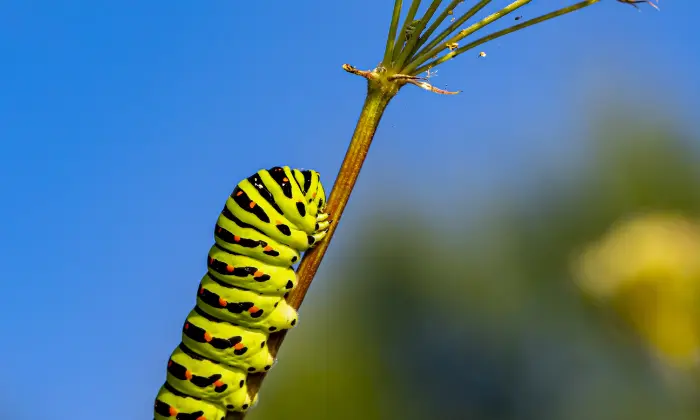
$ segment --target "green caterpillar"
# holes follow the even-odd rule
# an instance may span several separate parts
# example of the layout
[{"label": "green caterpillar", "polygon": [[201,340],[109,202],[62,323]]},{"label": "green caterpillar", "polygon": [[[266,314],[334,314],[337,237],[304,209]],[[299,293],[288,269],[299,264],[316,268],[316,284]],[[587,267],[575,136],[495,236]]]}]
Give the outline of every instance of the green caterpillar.
[{"label": "green caterpillar", "polygon": [[326,236],[330,222],[324,211],[326,196],[318,173],[312,170],[291,169],[286,166],[262,170],[240,182],[227,200],[215,227],[215,243],[208,253],[207,270],[199,285],[195,307],[188,315],[183,326],[181,343],[170,356],[165,383],[156,396],[154,420],[224,420],[227,411],[246,411],[254,404],[247,392],[246,380],[249,373],[268,371],[275,361],[266,344],[271,332],[292,328],[297,323],[297,311],[286,302],[285,297],[296,285],[296,275],[291,266],[300,259],[301,254]]}]

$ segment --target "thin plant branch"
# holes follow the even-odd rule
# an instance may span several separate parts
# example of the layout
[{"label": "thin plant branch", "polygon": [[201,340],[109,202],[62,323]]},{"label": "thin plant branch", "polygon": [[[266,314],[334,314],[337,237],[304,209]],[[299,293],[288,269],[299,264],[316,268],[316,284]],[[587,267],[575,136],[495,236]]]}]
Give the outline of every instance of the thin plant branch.
[{"label": "thin plant branch", "polygon": [[375,78],[375,74],[371,71],[367,70],[360,70],[349,64],[343,64],[342,68],[346,71],[353,74],[363,77],[367,79],[371,79]]},{"label": "thin plant branch", "polygon": [[[616,0],[619,2],[631,5],[632,6],[641,11],[641,10],[637,4],[643,3],[647,3],[657,10],[660,10],[659,7],[650,0]],[[656,0],[657,2],[658,4],[658,0]]]},{"label": "thin plant branch", "polygon": [[393,56],[393,51],[395,47],[395,40],[401,12],[402,6],[402,0],[395,0],[395,2],[388,36],[383,61],[383,66],[386,67],[391,65],[391,60]]},{"label": "thin plant branch", "polygon": [[456,30],[463,24],[486,6],[492,0],[482,0],[475,5],[436,37],[431,42],[416,53],[416,58],[406,67],[405,72],[410,72],[412,69],[412,65],[415,65],[414,69],[435,55],[446,47],[446,45],[456,42],[453,38],[443,43],[441,47],[436,48],[441,42]]},{"label": "thin plant branch", "polygon": [[602,1],[600,0],[585,0],[570,6],[558,10],[526,21],[522,23],[493,33],[455,50],[448,53],[438,59],[431,62],[419,68],[412,72],[406,72],[410,74],[419,74],[427,70],[435,67],[463,53],[489,41],[511,33],[548,20],[573,12]]},{"label": "thin plant branch", "polygon": [[421,38],[421,33],[427,25],[442,1],[443,0],[433,0],[426,12],[420,19],[419,23],[416,27],[413,35],[407,42],[398,58],[395,59],[394,66],[400,69],[409,57],[413,55],[418,48],[418,43]]},{"label": "thin plant branch", "polygon": [[406,40],[406,32],[408,28],[413,21],[417,12],[418,7],[420,6],[421,0],[413,0],[410,7],[400,32],[398,33],[392,57],[392,65],[398,58],[403,49],[404,48],[397,48],[398,45],[404,45]]},{"label": "thin plant branch", "polygon": [[[432,92],[440,94],[451,95],[461,93],[461,91],[450,91],[438,88],[427,82],[427,78],[414,75],[398,74],[394,74],[386,77],[386,80],[390,82],[398,82],[399,88],[406,84],[411,84]],[[378,69],[370,70],[360,70],[349,64],[343,64],[343,69],[348,72],[365,78],[369,80],[379,80],[381,77],[381,73],[376,70]]]},{"label": "thin plant branch", "polygon": [[443,22],[451,12],[464,0],[453,0],[443,11],[428,29],[422,34],[415,47],[417,49],[424,45],[433,33]]},{"label": "thin plant branch", "polygon": [[461,91],[449,91],[437,88],[427,82],[411,79],[407,80],[406,79],[406,83],[412,84],[417,86],[423,89],[436,93],[446,95],[455,95],[461,93]]},{"label": "thin plant branch", "polygon": [[[439,54],[442,50],[446,49],[448,44],[454,44],[480,29],[511,13],[521,7],[531,2],[533,0],[517,0],[499,11],[488,16],[480,21],[461,31],[456,35],[451,38],[443,45],[439,45],[432,49],[421,54],[407,66],[403,71],[410,74],[419,66],[431,58]],[[488,0],[484,0],[478,4],[475,8],[485,2],[488,3]]]}]

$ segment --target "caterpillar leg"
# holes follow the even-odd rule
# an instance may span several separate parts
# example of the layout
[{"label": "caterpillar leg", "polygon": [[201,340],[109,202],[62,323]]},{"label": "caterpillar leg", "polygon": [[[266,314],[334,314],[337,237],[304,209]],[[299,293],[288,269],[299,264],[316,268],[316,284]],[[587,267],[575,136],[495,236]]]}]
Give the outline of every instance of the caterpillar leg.
[{"label": "caterpillar leg", "polygon": [[320,213],[317,217],[317,222],[315,228],[315,232],[309,237],[314,239],[313,240],[310,247],[313,248],[319,242],[327,236],[328,229],[332,221],[328,220],[329,214],[327,213]]},{"label": "caterpillar leg", "polygon": [[322,240],[327,236],[328,231],[327,227],[328,227],[329,222],[324,222],[322,223],[326,223],[326,229],[324,230],[318,231],[309,237],[314,239],[313,240],[310,245],[310,249],[314,247]]},{"label": "caterpillar leg", "polygon": [[266,321],[266,325],[270,326],[266,329],[271,332],[278,331],[286,329],[290,329],[295,326],[298,320],[298,312],[283,299],[281,299],[274,311],[272,311]]},{"label": "caterpillar leg", "polygon": [[330,216],[329,214],[324,212],[325,213],[319,213],[316,218],[317,223],[318,222],[322,222],[326,220]]},{"label": "caterpillar leg", "polygon": [[331,221],[327,220],[322,222],[317,223],[316,233],[317,232],[322,232],[327,231],[329,226],[330,226]]}]

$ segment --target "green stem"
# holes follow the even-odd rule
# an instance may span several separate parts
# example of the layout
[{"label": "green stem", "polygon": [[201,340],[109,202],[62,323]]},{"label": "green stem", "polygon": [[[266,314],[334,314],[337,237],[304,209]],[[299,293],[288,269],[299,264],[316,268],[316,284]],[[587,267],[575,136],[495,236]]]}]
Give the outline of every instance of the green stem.
[{"label": "green stem", "polygon": [[391,62],[393,55],[393,51],[395,47],[395,40],[399,21],[402,7],[402,0],[395,0],[394,8],[385,50],[383,62],[382,62],[384,67],[388,67],[391,66]]},{"label": "green stem", "polygon": [[[318,246],[306,252],[297,270],[297,285],[286,300],[297,310],[302,303],[312,281],[326,252],[347,204],[354,187],[376,131],[386,107],[399,90],[399,84],[382,80],[368,80],[368,93],[348,149],[339,171],[328,201],[327,212],[331,215],[332,221],[327,236]],[[272,354],[276,356],[287,332],[285,331],[271,335],[268,341],[268,346]],[[258,393],[265,374],[252,374],[248,376],[248,387],[251,397]],[[225,420],[240,420],[245,417],[245,413],[229,412]]]},{"label": "green stem", "polygon": [[[403,41],[405,38],[405,33],[408,27],[413,21],[415,17],[418,7],[420,6],[421,0],[413,0],[410,7],[407,15],[404,20],[401,30],[398,34],[395,45],[403,45]],[[400,53],[404,50],[401,48],[396,48],[395,46],[393,53],[392,62],[396,62]]]},{"label": "green stem", "polygon": [[415,47],[416,49],[421,47],[429,38],[432,34],[442,23],[445,19],[450,13],[462,0],[453,0],[443,11],[428,29],[424,34],[422,34]]},{"label": "green stem", "polygon": [[433,1],[424,15],[420,20],[421,20],[420,24],[416,28],[413,36],[411,37],[399,56],[395,61],[395,68],[400,70],[406,61],[418,48],[418,43],[421,38],[421,34],[424,28],[425,28],[439,6],[443,0],[433,0]]},{"label": "green stem", "polygon": [[435,50],[439,52],[445,48],[445,44],[456,42],[451,39],[447,41],[441,46],[438,48],[434,48],[442,41],[473,16],[486,6],[492,0],[482,0],[472,7],[468,12],[463,15],[442,32],[432,41],[426,46],[416,53],[417,58],[411,61],[411,63],[404,69],[404,73],[408,73],[429,59],[436,54],[429,55]]},{"label": "green stem", "polygon": [[[480,21],[461,31],[458,34],[451,38],[443,45],[439,45],[432,49],[422,53],[405,68],[404,72],[408,74],[421,74],[419,73],[413,73],[416,68],[438,54],[446,48],[446,44],[455,43],[463,39],[469,35],[512,12],[525,5],[533,0],[517,0],[501,10],[488,16]],[[479,10],[485,6],[491,0],[483,0],[475,7]]]},{"label": "green stem", "polygon": [[536,24],[570,13],[599,2],[600,0],[587,0],[529,20],[517,25],[498,31],[474,41],[431,62],[415,70],[412,74],[419,74],[430,68],[433,68],[463,53],[489,41]]}]

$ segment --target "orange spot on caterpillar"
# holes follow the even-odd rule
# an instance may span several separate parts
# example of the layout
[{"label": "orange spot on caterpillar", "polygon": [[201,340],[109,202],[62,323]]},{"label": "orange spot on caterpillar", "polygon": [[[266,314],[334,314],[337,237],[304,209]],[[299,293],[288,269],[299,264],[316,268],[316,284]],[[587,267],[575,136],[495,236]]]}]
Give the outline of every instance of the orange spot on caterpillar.
[{"label": "orange spot on caterpillar", "polygon": [[207,331],[206,333],[205,331],[204,336],[205,341],[210,342],[212,340],[212,336]]},{"label": "orange spot on caterpillar", "polygon": [[214,382],[214,384],[216,387],[220,387],[224,385],[224,382],[220,380],[218,380]]},{"label": "orange spot on caterpillar", "polygon": [[227,306],[227,301],[222,298],[219,298],[219,302],[220,306],[225,307]]},{"label": "orange spot on caterpillar", "polygon": [[238,191],[236,195],[237,196],[239,196],[243,194],[243,192],[242,191]]},{"label": "orange spot on caterpillar", "polygon": [[187,323],[184,325],[184,329],[187,330],[189,327],[189,323]]},{"label": "orange spot on caterpillar", "polygon": [[264,274],[261,270],[257,270],[253,275],[255,277],[260,277],[264,275]]},{"label": "orange spot on caterpillar", "polygon": [[317,192],[314,192],[312,195],[313,198],[316,198],[317,194]]},{"label": "orange spot on caterpillar", "polygon": [[209,257],[209,263],[210,265],[213,264],[214,260],[213,257]]},{"label": "orange spot on caterpillar", "polygon": [[202,286],[199,291],[199,293],[201,296],[204,292],[204,288]]},{"label": "orange spot on caterpillar", "polygon": [[259,311],[259,308],[257,306],[253,306],[248,309],[249,313],[253,314]]},{"label": "orange spot on caterpillar", "polygon": [[206,417],[202,416],[201,416],[196,419],[197,420],[207,420]]},{"label": "orange spot on caterpillar", "polygon": [[240,236],[236,235],[234,235],[234,241],[236,242],[240,242],[241,239]]},{"label": "orange spot on caterpillar", "polygon": [[171,367],[173,362],[174,361],[170,360],[168,362],[168,367]]},{"label": "orange spot on caterpillar", "polygon": [[268,247],[267,245],[264,249],[264,251],[268,252],[272,250],[272,247],[268,245]]},{"label": "orange spot on caterpillar", "polygon": [[290,180],[286,177],[284,177],[282,181],[284,182],[288,182]]},{"label": "orange spot on caterpillar", "polygon": [[245,347],[243,343],[241,342],[240,342],[236,344],[232,347],[236,350],[240,350],[244,348]]},{"label": "orange spot on caterpillar", "polygon": [[185,376],[187,380],[191,380],[193,375],[192,374],[189,370],[186,370],[185,375]]},{"label": "orange spot on caterpillar", "polygon": [[255,206],[257,204],[253,201],[251,201],[249,205],[249,206],[252,210]]},{"label": "orange spot on caterpillar", "polygon": [[170,406],[169,409],[169,415],[173,417],[177,416],[178,412],[174,407]]},{"label": "orange spot on caterpillar", "polygon": [[229,273],[233,272],[235,268],[232,265],[228,265],[227,264],[226,269]]},{"label": "orange spot on caterpillar", "polygon": [[277,220],[274,222],[278,225],[280,225],[283,223],[279,220]]}]

